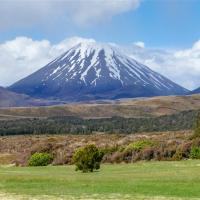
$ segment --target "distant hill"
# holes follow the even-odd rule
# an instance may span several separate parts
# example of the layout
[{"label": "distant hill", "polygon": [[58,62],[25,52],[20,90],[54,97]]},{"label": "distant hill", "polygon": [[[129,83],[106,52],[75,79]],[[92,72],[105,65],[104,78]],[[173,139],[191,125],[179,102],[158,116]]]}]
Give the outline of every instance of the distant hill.
[{"label": "distant hill", "polygon": [[27,95],[22,94],[18,94],[14,92],[8,90],[2,87],[0,87],[0,107],[18,107],[35,106],[43,106],[52,105],[53,103],[53,102],[40,99],[36,99],[32,98]]},{"label": "distant hill", "polygon": [[72,102],[77,102],[90,100],[127,98],[161,96],[172,95],[182,95],[188,93],[189,91],[165,77],[133,59],[128,55],[127,55],[114,45],[94,42],[82,42],[72,48],[39,70],[9,87],[10,89],[15,92],[26,94],[36,98],[46,98],[62,100]]},{"label": "distant hill", "polygon": [[11,108],[4,108],[0,109],[0,135],[12,135],[35,134],[85,134],[106,132],[109,133],[129,133],[159,131],[181,130],[192,129],[197,116],[200,110],[200,95],[194,95],[190,96],[176,96],[158,97],[134,100],[132,99],[113,101],[98,102],[92,102],[81,104],[79,103],[53,106],[33,107]]},{"label": "distant hill", "polygon": [[191,92],[191,94],[200,94],[200,87],[196,89]]},{"label": "distant hill", "polygon": [[137,117],[151,117],[158,116],[175,114],[182,111],[193,110],[200,110],[200,95],[192,95],[190,96],[167,96],[150,98],[140,99],[128,99],[124,100],[112,101],[82,103],[70,104],[54,106],[42,107],[32,107],[16,108],[0,109],[0,116],[8,115],[8,117],[16,116],[31,117],[50,117],[71,116],[83,118],[105,118],[118,116],[119,117],[124,117],[128,118]]}]

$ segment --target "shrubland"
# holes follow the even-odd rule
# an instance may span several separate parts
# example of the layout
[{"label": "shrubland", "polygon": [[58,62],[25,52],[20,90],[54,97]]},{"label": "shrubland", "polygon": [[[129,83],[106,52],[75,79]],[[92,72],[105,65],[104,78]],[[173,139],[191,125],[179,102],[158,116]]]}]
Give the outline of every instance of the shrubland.
[{"label": "shrubland", "polygon": [[46,136],[38,135],[34,136],[30,135],[24,136],[6,136],[0,138],[0,154],[3,155],[9,156],[9,162],[18,165],[23,166],[28,165],[30,157],[36,153],[46,153],[53,156],[52,165],[74,164],[73,157],[74,153],[79,149],[91,144],[96,146],[103,154],[102,163],[132,163],[141,160],[179,160],[191,158],[191,149],[194,147],[200,147],[200,138],[192,139],[193,131],[170,131],[168,132],[158,132],[123,135],[124,134],[106,134],[84,135],[44,135]]},{"label": "shrubland", "polygon": [[[79,156],[88,145],[93,145],[104,155],[101,162],[106,163],[130,163],[142,160],[173,160],[196,159],[200,159],[200,137],[198,134],[199,127],[200,125],[198,116],[193,130],[159,132],[146,132],[131,134],[108,134],[97,131],[95,134],[90,134],[74,135],[70,134],[62,135],[38,135],[8,136],[0,137],[0,154],[9,156],[9,159],[5,159],[17,165],[28,165],[32,156],[36,154],[37,155],[45,154],[52,155],[52,165],[72,164],[79,161],[73,159],[73,156],[77,153],[79,158],[84,156]],[[36,156],[37,160],[41,156]],[[86,156],[87,161],[88,156]]]}]

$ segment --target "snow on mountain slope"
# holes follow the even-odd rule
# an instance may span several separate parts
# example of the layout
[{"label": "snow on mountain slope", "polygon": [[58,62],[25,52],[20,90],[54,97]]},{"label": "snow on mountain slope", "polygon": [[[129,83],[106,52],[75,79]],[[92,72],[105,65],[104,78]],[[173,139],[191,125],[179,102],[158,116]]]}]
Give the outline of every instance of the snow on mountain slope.
[{"label": "snow on mountain slope", "polygon": [[76,45],[41,69],[29,76],[19,81],[10,87],[13,91],[27,94],[36,97],[51,98],[72,101],[76,101],[98,99],[111,99],[133,97],[143,97],[165,95],[179,95],[184,94],[188,91],[161,75],[157,73],[123,53],[116,45],[98,43],[94,41],[85,41]]}]

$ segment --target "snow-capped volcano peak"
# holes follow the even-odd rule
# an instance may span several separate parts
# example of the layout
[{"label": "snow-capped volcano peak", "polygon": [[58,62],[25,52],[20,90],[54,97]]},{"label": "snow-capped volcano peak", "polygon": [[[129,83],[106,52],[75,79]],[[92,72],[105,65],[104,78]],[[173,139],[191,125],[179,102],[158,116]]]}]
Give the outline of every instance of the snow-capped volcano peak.
[{"label": "snow-capped volcano peak", "polygon": [[[52,69],[53,70],[49,75],[49,70],[45,77],[44,82],[51,78],[56,79],[64,73],[67,82],[77,77],[81,81],[82,81],[87,85],[96,85],[97,81],[103,78],[109,78],[120,81],[122,85],[126,85],[130,84],[130,78],[133,78],[135,83],[139,82],[143,82],[143,84],[148,84],[150,78],[157,87],[165,87],[169,89],[170,85],[166,85],[162,83],[163,81],[161,76],[147,68],[147,67],[137,62],[122,52],[120,50],[116,45],[100,43],[93,41],[89,41],[80,43],[73,47],[61,56],[49,64],[51,65],[54,63],[60,63],[57,67]],[[92,71],[93,73],[93,77],[89,78],[88,77]]]},{"label": "snow-capped volcano peak", "polygon": [[[51,64],[68,60],[61,67],[60,65],[49,75],[51,76],[47,76],[47,79],[51,77],[53,74],[55,77],[55,73],[59,73],[65,69],[67,70],[66,76],[67,80],[73,79],[76,75],[80,74],[79,78],[87,85],[92,84],[96,84],[96,80],[101,77],[102,65],[102,61],[104,61],[104,65],[106,66],[108,71],[109,71],[110,77],[120,80],[120,73],[113,59],[115,55],[116,56],[122,57],[116,46],[109,44],[98,43],[94,41],[86,41],[80,43],[73,47],[65,53],[58,58],[54,60]],[[94,77],[94,80],[89,82],[87,80],[87,76],[89,72],[89,71],[94,70],[96,73]]]},{"label": "snow-capped volcano peak", "polygon": [[80,42],[40,70],[26,78],[13,85],[11,88],[19,92],[23,92],[41,97],[46,96],[63,98],[68,99],[76,99],[80,97],[80,99],[101,98],[110,98],[127,97],[146,96],[180,94],[186,92],[186,90],[159,74],[153,71],[147,67],[139,63],[121,51],[117,45],[113,44],[98,43],[92,40]]}]

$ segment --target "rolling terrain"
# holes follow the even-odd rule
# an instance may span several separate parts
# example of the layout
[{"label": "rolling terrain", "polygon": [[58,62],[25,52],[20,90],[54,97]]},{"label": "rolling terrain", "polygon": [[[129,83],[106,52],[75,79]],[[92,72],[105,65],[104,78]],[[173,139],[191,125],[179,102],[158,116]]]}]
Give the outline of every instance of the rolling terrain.
[{"label": "rolling terrain", "polygon": [[142,99],[129,99],[114,101],[92,102],[86,103],[72,104],[68,104],[56,106],[36,107],[9,108],[0,108],[0,119],[2,118],[7,119],[11,118],[38,117],[52,117],[71,116],[90,119],[95,118],[123,117],[127,118],[144,117],[152,117],[165,115],[169,115],[178,113],[182,111],[195,110],[200,110],[200,95],[193,95],[189,96],[173,96],[157,97]]},{"label": "rolling terrain", "polygon": [[0,109],[0,135],[16,135],[39,134],[93,134],[101,132],[102,133],[121,133],[126,134],[159,131],[168,131],[189,130],[193,128],[198,114],[200,110],[200,95],[195,95],[191,96],[177,96],[157,97],[142,99],[130,99],[114,101],[95,102],[91,102],[79,104],[69,104],[56,106],[38,107],[6,108]]}]

